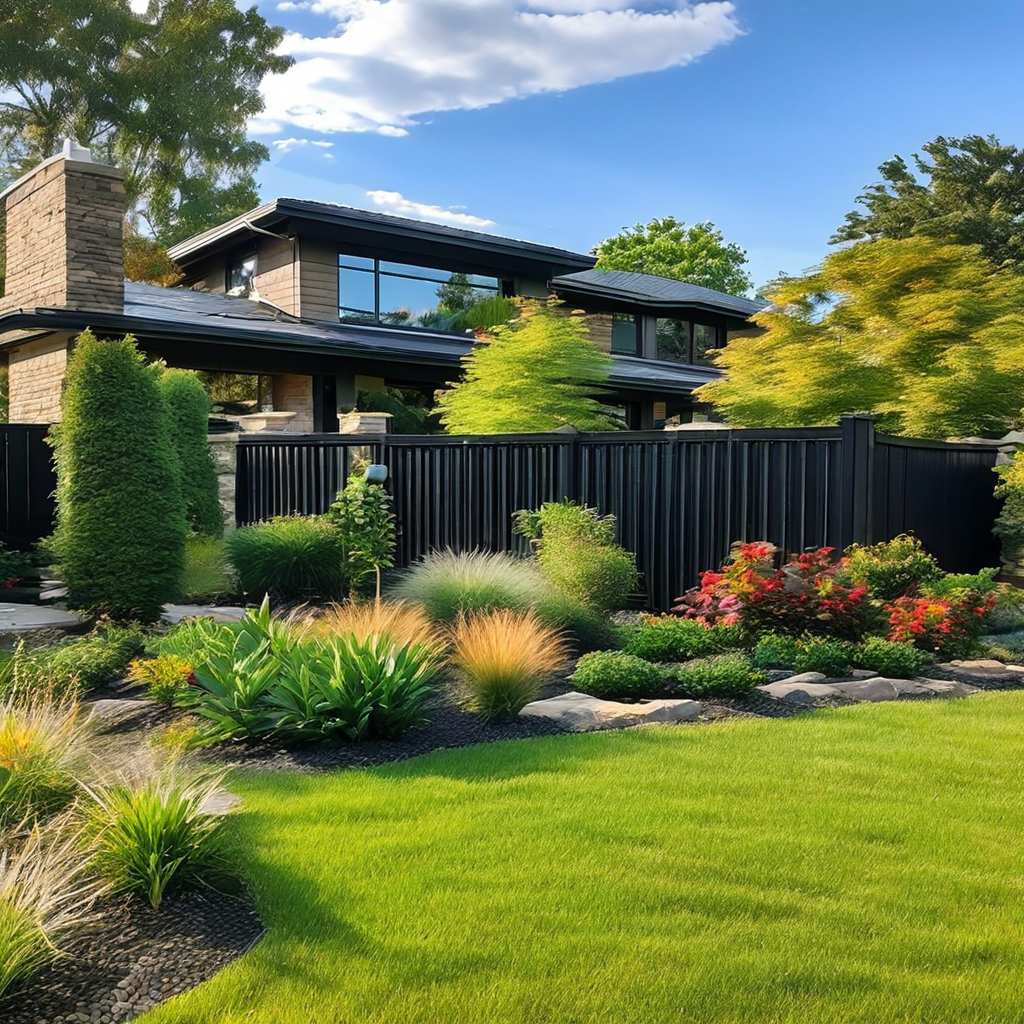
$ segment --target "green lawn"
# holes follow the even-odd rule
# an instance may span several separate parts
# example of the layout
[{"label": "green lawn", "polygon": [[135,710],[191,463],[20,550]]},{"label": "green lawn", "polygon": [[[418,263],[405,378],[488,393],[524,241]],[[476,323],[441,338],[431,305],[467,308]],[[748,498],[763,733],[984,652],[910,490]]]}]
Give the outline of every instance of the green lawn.
[{"label": "green lawn", "polygon": [[261,774],[235,780],[247,807],[233,825],[270,932],[262,944],[211,982],[153,1012],[144,1021],[291,1024],[522,1022],[814,1022],[1015,1024],[1024,1012],[1024,692],[960,700],[863,706],[781,721],[750,721],[507,743],[445,753],[371,771],[313,775]]}]

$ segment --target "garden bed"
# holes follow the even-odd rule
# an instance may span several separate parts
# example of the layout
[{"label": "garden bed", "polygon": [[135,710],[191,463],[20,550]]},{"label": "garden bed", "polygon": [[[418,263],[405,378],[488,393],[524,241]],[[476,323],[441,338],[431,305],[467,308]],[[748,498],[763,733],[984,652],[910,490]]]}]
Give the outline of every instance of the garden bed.
[{"label": "garden bed", "polygon": [[206,889],[168,899],[157,912],[138,899],[105,899],[95,907],[96,924],[67,947],[67,956],[51,965],[28,983],[0,1000],[0,1019],[6,1024],[71,1024],[75,1021],[114,1024],[132,1019],[162,1000],[195,987],[251,948],[264,930],[248,900]]}]

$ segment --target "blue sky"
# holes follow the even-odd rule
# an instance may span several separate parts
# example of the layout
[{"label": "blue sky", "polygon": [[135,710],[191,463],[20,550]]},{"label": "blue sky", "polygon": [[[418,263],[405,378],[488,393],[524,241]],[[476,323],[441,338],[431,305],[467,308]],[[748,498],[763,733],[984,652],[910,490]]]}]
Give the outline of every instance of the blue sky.
[{"label": "blue sky", "polygon": [[264,199],[283,195],[326,200],[464,225],[584,251],[625,225],[670,214],[686,221],[711,220],[748,251],[754,281],[809,267],[828,251],[827,239],[883,159],[911,152],[938,134],[990,133],[1024,146],[1024,5],[1018,0],[887,0],[743,0],[697,4],[662,0],[260,0],[262,14],[290,31],[284,47],[299,60],[293,71],[266,84],[267,110],[252,130],[274,153],[259,175]]}]

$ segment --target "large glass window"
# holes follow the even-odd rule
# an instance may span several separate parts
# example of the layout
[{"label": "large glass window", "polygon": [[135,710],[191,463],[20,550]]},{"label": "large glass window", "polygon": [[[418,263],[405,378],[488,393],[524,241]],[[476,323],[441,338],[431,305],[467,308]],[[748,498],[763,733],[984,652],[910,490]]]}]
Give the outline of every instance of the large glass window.
[{"label": "large glass window", "polygon": [[639,352],[639,337],[638,320],[634,315],[618,314],[612,314],[612,323],[611,351],[616,354],[637,356]]},{"label": "large glass window", "polygon": [[691,324],[687,321],[665,318],[659,318],[656,322],[656,359],[685,363],[690,363]]},{"label": "large glass window", "polygon": [[485,298],[501,294],[501,284],[498,278],[341,254],[339,258],[339,318],[346,321],[369,322],[446,330],[452,329],[458,316]]},{"label": "large glass window", "polygon": [[656,358],[664,360],[692,364],[711,364],[709,356],[719,345],[720,328],[710,325],[669,318],[659,318],[656,322]]},{"label": "large glass window", "polygon": [[711,365],[710,355],[719,345],[719,328],[710,325],[696,323],[693,330],[693,363]]}]

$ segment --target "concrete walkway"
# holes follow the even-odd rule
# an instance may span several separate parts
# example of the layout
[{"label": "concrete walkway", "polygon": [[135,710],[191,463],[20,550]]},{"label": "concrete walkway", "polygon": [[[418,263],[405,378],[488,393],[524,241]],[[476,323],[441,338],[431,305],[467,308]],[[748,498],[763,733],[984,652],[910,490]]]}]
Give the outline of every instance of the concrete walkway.
[{"label": "concrete walkway", "polygon": [[0,633],[21,633],[44,629],[75,629],[88,621],[87,617],[58,608],[41,606],[32,604],[0,603]]}]

